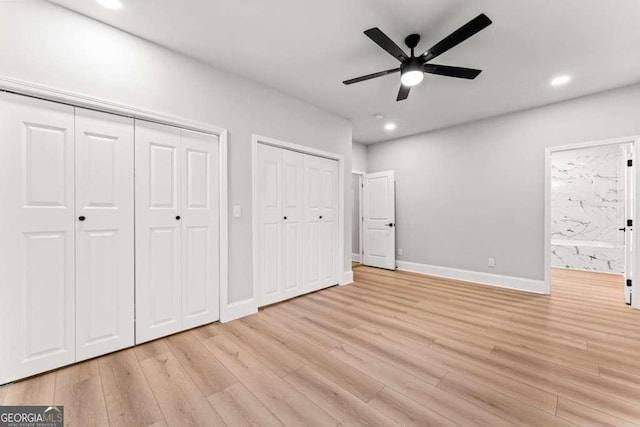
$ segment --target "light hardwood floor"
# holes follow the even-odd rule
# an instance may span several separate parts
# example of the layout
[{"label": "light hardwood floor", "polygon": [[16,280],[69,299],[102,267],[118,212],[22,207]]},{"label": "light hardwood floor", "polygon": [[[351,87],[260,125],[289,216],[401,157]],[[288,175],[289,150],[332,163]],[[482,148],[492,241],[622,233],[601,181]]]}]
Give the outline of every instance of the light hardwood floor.
[{"label": "light hardwood floor", "polygon": [[411,274],[360,267],[354,270],[356,283],[345,287],[336,287],[270,307],[253,316],[225,324],[213,324],[0,388],[1,404],[63,404],[69,425],[161,426],[166,425],[291,425],[492,425],[640,425],[640,313],[623,304],[621,283],[619,279],[555,270],[553,295],[548,297]]}]

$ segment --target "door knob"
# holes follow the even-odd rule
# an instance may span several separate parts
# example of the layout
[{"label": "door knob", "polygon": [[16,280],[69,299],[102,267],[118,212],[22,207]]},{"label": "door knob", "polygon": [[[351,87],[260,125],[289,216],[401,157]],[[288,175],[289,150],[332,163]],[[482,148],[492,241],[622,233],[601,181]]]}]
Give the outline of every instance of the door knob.
[{"label": "door knob", "polygon": [[620,228],[617,230],[625,232],[626,231],[626,227],[622,227],[624,228]]},{"label": "door knob", "polygon": [[175,217],[176,220],[180,220],[181,218],[179,215]]},{"label": "door knob", "polygon": [[287,216],[283,216],[285,217],[282,219],[287,220]]},{"label": "door knob", "polygon": [[85,221],[86,219],[86,217],[84,216],[79,216],[78,219],[80,221]]},{"label": "door knob", "polygon": [[319,219],[322,219],[324,217],[321,215],[320,214]]},{"label": "door knob", "polygon": [[387,224],[388,227],[392,227],[395,225],[392,223]]}]

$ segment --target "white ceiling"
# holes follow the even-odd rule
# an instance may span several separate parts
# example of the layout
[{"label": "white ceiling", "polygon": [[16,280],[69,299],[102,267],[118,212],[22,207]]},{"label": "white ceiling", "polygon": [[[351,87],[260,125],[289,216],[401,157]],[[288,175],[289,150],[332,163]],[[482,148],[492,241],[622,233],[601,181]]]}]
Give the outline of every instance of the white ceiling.
[{"label": "white ceiling", "polygon": [[[122,0],[124,7],[117,11],[105,9],[92,0],[52,0],[59,4],[149,40],[261,83],[350,119],[353,123],[353,140],[370,143],[559,101],[640,81],[640,1],[636,0],[324,0],[182,0]],[[341,82],[346,79],[394,67],[399,63],[362,34],[364,30],[377,25],[403,48],[404,36],[416,32],[423,36],[416,51],[422,52],[481,12],[486,13],[495,23],[437,59],[433,63],[479,68],[485,70],[476,80],[471,81],[428,75],[420,86],[413,88],[408,101],[395,102],[400,75],[392,75],[346,87]],[[569,85],[554,89],[548,84],[551,77],[566,73],[574,78]],[[391,133],[383,130],[385,121],[396,121],[397,129]],[[375,113],[385,114],[382,121],[372,118]]]}]

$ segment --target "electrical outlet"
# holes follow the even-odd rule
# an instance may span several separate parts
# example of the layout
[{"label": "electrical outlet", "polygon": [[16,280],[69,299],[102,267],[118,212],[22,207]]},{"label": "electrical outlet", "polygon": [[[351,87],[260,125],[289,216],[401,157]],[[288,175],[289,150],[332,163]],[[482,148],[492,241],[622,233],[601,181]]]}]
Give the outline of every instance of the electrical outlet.
[{"label": "electrical outlet", "polygon": [[493,258],[489,258],[488,261],[488,267],[495,268],[495,259]]},{"label": "electrical outlet", "polygon": [[403,250],[402,248],[398,248],[397,250],[397,254],[398,256],[402,256],[403,254]]}]

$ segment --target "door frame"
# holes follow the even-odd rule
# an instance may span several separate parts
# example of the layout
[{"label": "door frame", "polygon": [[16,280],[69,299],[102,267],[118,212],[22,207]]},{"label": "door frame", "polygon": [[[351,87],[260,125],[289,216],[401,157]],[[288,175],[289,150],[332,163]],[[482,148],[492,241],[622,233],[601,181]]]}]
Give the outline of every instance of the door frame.
[{"label": "door frame", "polygon": [[[640,146],[640,135],[636,135],[626,137],[577,143],[545,148],[544,204],[544,262],[545,270],[544,274],[545,290],[544,294],[550,294],[552,289],[551,278],[551,157],[553,153],[578,149],[629,143],[633,145],[633,154],[632,159],[635,165],[637,155],[637,151]],[[633,220],[636,221],[640,210],[640,188],[638,188],[638,182],[636,168],[634,166],[631,179],[635,190],[634,197],[634,216]],[[640,310],[640,278],[633,277],[632,291],[637,297],[632,300],[632,307]],[[633,248],[639,248],[640,238],[640,230],[634,230],[632,241]],[[632,262],[631,270],[635,273],[639,264],[638,256],[640,255],[640,251],[636,250]]]},{"label": "door frame", "polygon": [[87,109],[178,127],[183,129],[196,131],[218,136],[219,142],[219,230],[220,269],[219,273],[220,295],[220,322],[236,318],[228,299],[229,290],[228,273],[229,258],[228,253],[228,172],[227,149],[228,133],[227,129],[208,123],[200,122],[180,117],[119,103],[74,92],[0,75],[0,91],[8,92],[42,99]]},{"label": "door frame", "polygon": [[[344,242],[345,226],[345,217],[344,200],[345,194],[344,189],[345,179],[344,156],[339,154],[329,152],[278,139],[256,134],[252,134],[252,243],[253,293],[251,299],[251,304],[257,311],[258,303],[258,267],[257,263],[258,259],[258,227],[257,200],[257,171],[258,167],[257,156],[258,144],[264,144],[293,151],[338,161],[339,178],[338,211],[338,270],[338,285],[345,285],[352,282],[352,275],[350,265],[348,271],[344,266],[345,248]],[[247,304],[247,300],[242,300],[243,304]],[[350,277],[346,276],[348,272]]]},{"label": "door frame", "polygon": [[[357,263],[358,262],[362,264],[363,258],[363,201],[363,178],[367,173],[367,172],[355,170],[352,170],[352,175],[354,174],[359,176],[357,192],[358,192],[359,212],[359,250]],[[352,256],[352,261],[354,261],[353,258]],[[352,252],[353,255],[353,249]]]}]

